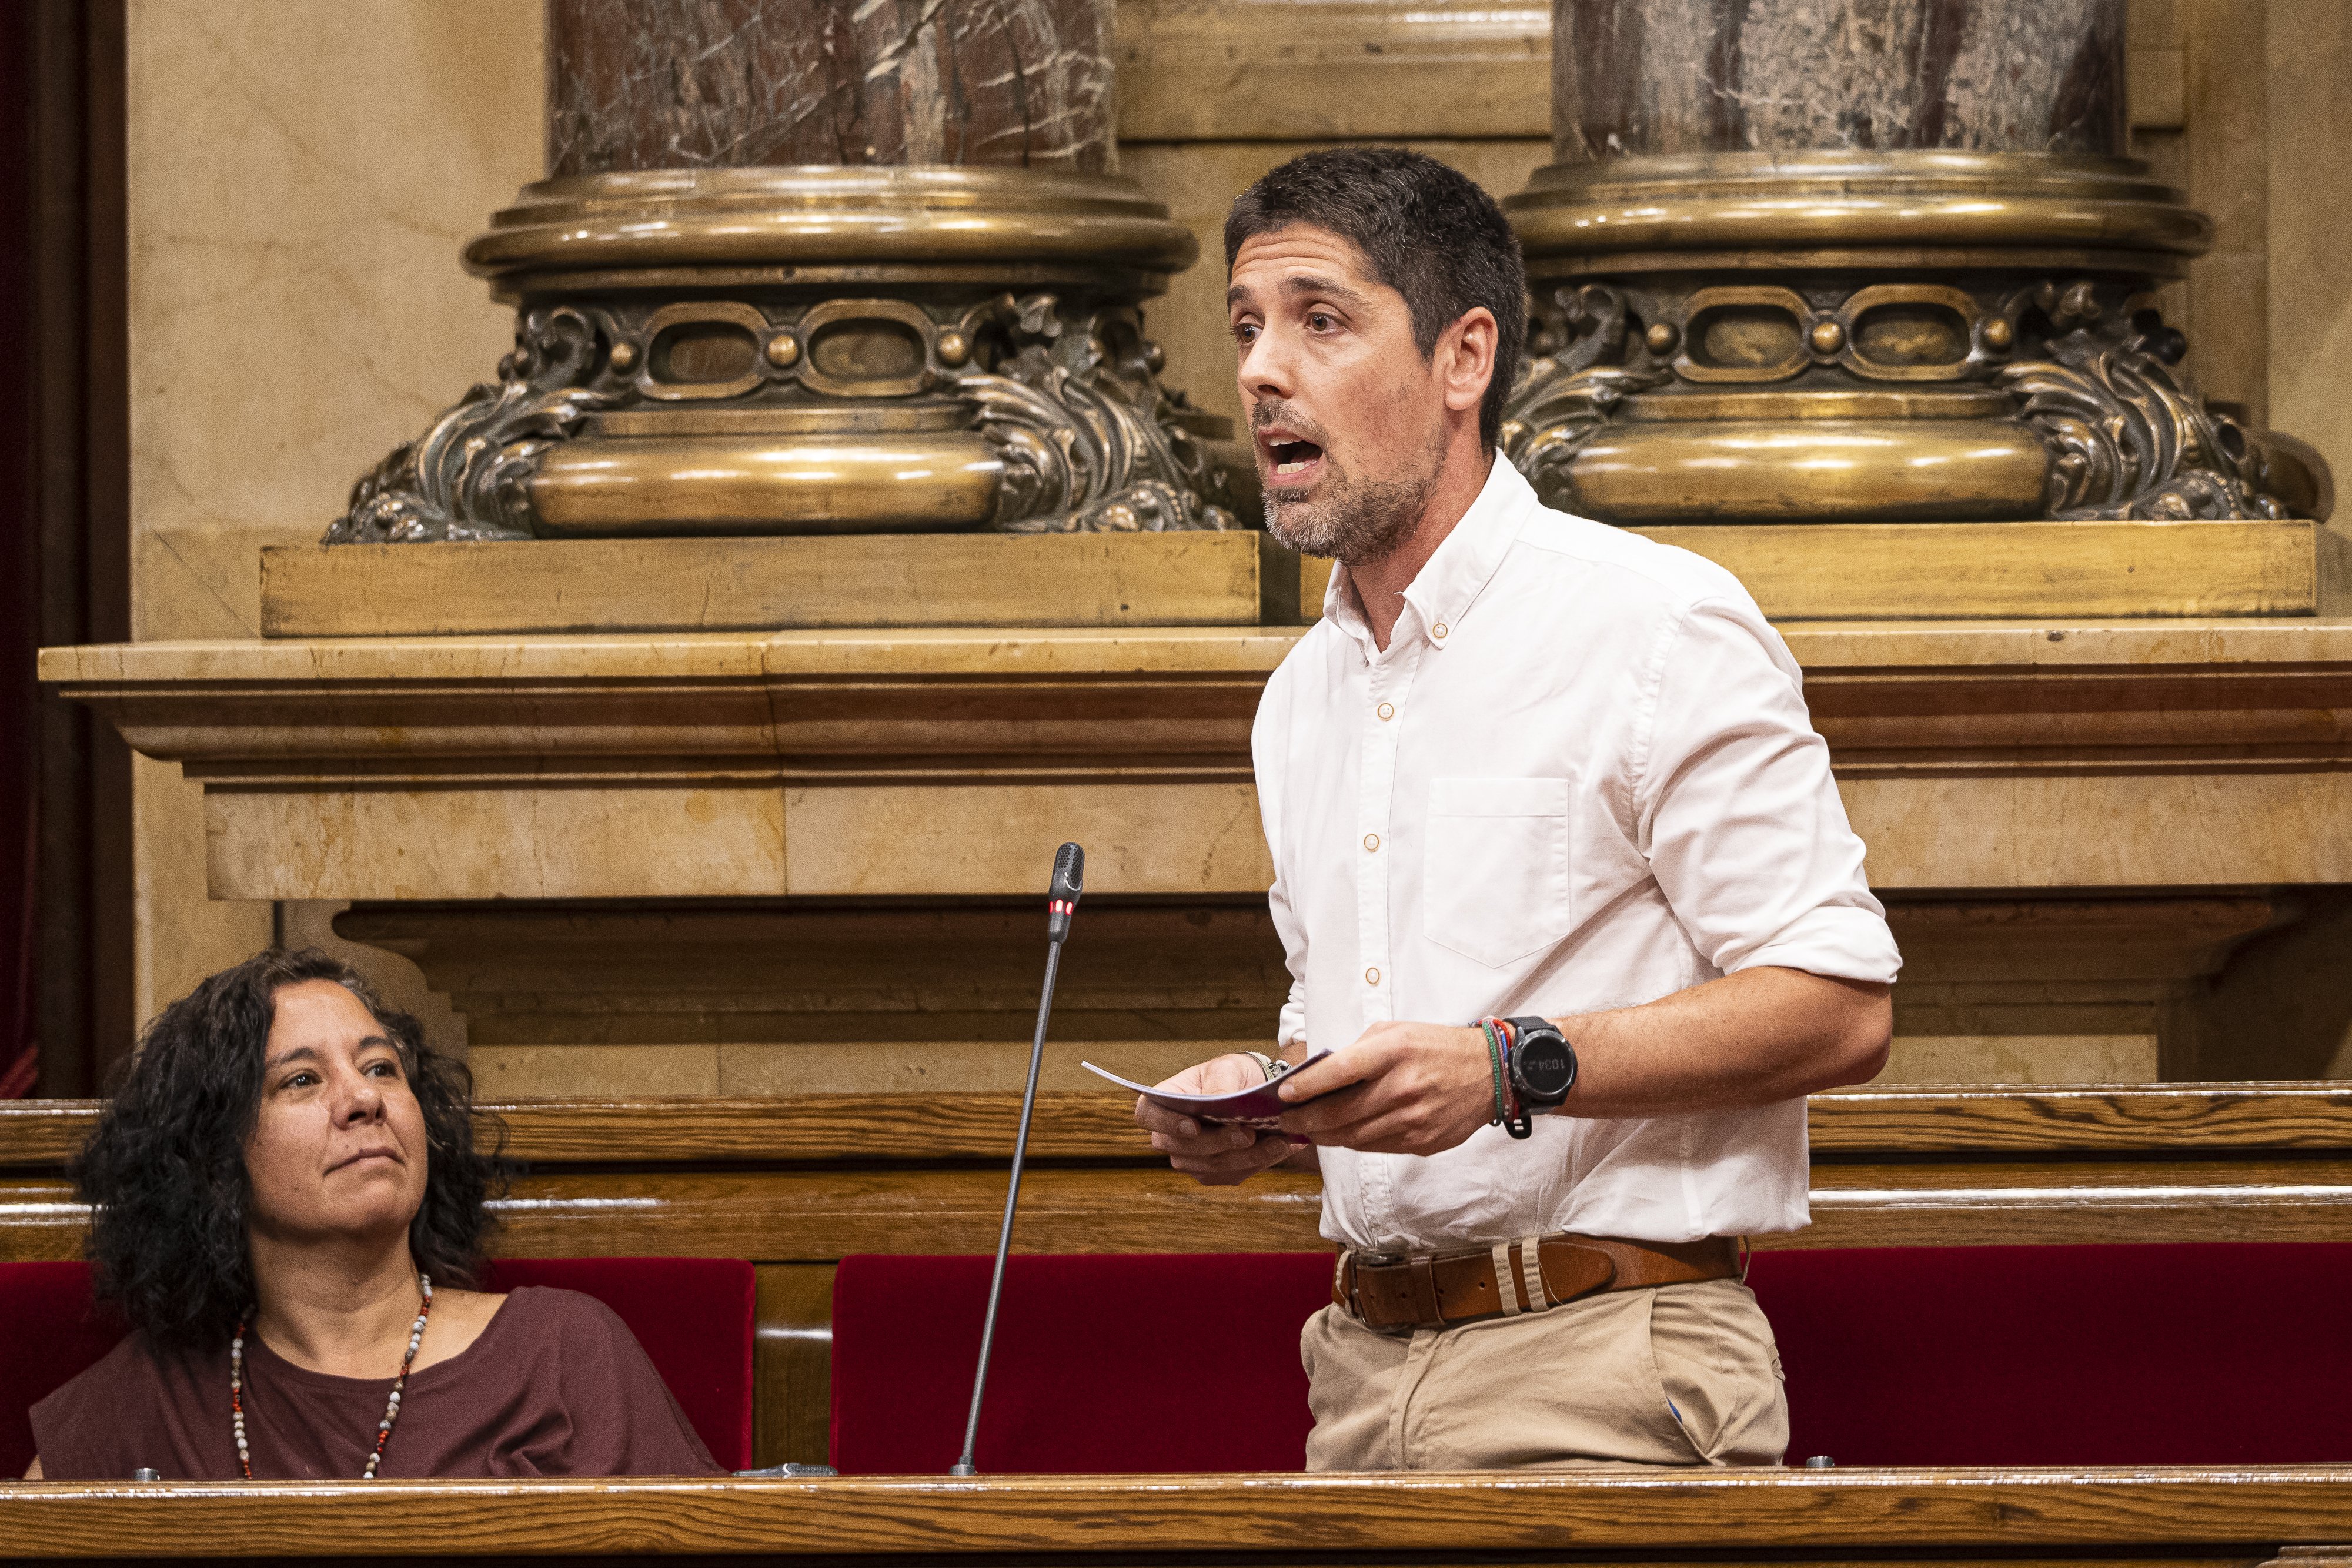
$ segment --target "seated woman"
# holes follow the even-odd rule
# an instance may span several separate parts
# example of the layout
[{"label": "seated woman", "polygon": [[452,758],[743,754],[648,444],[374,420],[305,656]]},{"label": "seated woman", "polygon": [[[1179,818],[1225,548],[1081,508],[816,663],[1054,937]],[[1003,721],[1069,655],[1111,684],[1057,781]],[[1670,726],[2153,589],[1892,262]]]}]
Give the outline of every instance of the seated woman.
[{"label": "seated woman", "polygon": [[352,967],[318,951],[270,951],[211,977],[156,1019],[79,1161],[79,1186],[95,1211],[90,1247],[97,1293],[117,1305],[136,1331],[103,1360],[33,1407],[34,1479],[129,1479],[143,1466],[171,1479],[421,1478],[717,1473],[719,1468],[626,1326],[593,1297],[549,1288],[488,1295],[474,1289],[496,1164],[476,1147],[468,1074],[429,1052],[415,1019],[386,1006]]}]

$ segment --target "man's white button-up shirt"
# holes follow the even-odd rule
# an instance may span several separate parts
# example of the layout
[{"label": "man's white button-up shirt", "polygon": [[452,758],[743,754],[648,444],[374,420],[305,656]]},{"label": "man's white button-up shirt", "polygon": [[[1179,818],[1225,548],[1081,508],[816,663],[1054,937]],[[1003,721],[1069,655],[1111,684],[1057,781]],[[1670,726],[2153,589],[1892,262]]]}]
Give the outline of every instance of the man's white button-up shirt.
[{"label": "man's white button-up shirt", "polygon": [[[1294,978],[1279,1040],[1336,1050],[1383,1019],[1465,1024],[1482,1016],[1568,1016],[1643,1003],[1760,964],[1869,982],[1892,982],[1900,960],[1803,701],[1799,667],[1736,578],[1698,556],[1543,507],[1512,465],[1498,458],[1478,498],[1413,581],[1387,651],[1377,650],[1344,568],[1336,569],[1324,612],[1270,680],[1254,726],[1255,774],[1276,875],[1270,901]],[[1360,1249],[1391,1251],[1444,1248],[1556,1230],[1660,1241],[1791,1230],[1808,1222],[1805,1107],[1795,1102],[1632,1121],[1538,1115],[1526,1142],[1492,1126],[1433,1157],[1322,1149],[1325,1236]]]}]

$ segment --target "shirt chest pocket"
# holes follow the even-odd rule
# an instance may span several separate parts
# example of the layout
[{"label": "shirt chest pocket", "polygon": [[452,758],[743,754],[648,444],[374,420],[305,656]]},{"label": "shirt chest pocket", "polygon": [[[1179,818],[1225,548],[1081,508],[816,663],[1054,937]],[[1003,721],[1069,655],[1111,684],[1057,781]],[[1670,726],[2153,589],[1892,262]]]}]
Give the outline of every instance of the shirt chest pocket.
[{"label": "shirt chest pocket", "polygon": [[1571,927],[1570,833],[1570,779],[1563,778],[1440,777],[1432,780],[1423,848],[1423,935],[1431,941],[1490,967],[1507,966],[1560,941]]}]

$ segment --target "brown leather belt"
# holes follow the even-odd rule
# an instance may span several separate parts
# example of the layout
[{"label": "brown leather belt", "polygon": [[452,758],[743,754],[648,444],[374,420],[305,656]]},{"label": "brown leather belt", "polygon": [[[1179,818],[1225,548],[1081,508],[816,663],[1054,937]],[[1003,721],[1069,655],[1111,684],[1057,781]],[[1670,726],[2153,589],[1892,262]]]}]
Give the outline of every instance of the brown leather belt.
[{"label": "brown leather belt", "polygon": [[1340,1250],[1334,1274],[1333,1302],[1378,1332],[1430,1329],[1542,1310],[1591,1294],[1742,1276],[1741,1244],[1736,1238],[1712,1238],[1691,1243],[1664,1244],[1558,1233],[1477,1249],[1401,1256]]}]

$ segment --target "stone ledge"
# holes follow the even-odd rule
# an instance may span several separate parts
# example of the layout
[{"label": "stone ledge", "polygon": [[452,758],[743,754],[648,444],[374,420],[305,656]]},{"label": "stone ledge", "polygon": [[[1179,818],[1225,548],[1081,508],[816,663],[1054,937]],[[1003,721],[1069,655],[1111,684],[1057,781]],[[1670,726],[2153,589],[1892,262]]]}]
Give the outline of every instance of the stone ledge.
[{"label": "stone ledge", "polygon": [[[47,650],[42,676],[109,718],[145,755],[179,763],[205,790],[214,897],[413,899],[992,894],[1027,893],[1063,838],[1087,841],[1101,891],[1184,895],[1262,893],[1270,878],[1250,782],[1249,729],[1263,681],[1300,633],[1297,629],[1189,629],[1149,632],[1054,629],[152,643]],[[2352,882],[2352,621],[1804,624],[1786,628],[1877,885],[1890,889],[2206,888]]]}]

